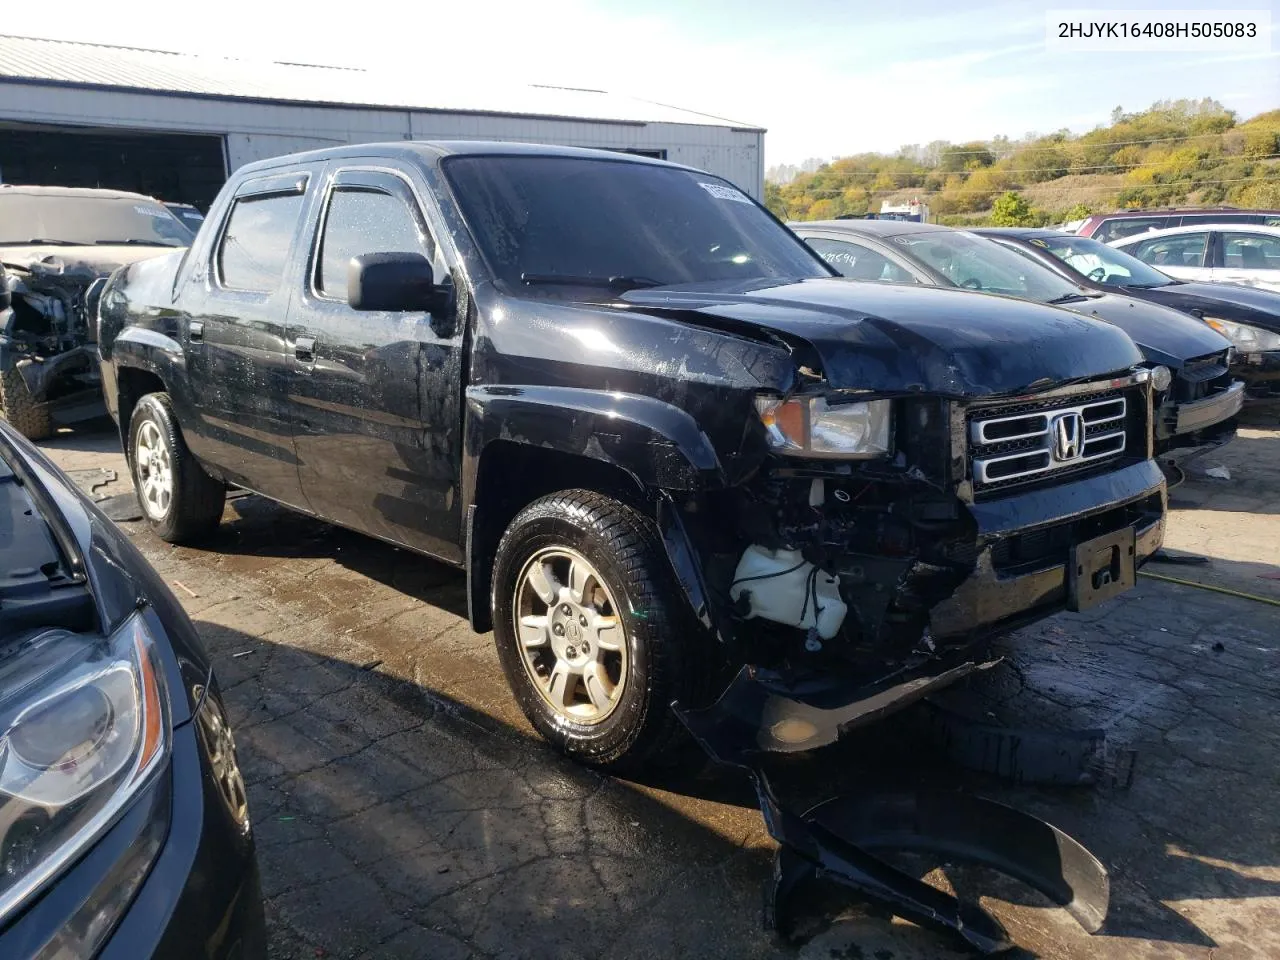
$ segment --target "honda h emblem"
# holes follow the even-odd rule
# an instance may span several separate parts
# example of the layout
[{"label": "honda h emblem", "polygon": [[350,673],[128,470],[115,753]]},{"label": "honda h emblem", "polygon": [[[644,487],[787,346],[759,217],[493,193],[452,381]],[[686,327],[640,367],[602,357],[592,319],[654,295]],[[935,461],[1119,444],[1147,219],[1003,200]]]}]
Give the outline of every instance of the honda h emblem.
[{"label": "honda h emblem", "polygon": [[1068,462],[1079,458],[1083,454],[1084,432],[1084,424],[1082,416],[1077,412],[1063,413],[1053,418],[1051,430],[1054,459],[1059,462]]}]

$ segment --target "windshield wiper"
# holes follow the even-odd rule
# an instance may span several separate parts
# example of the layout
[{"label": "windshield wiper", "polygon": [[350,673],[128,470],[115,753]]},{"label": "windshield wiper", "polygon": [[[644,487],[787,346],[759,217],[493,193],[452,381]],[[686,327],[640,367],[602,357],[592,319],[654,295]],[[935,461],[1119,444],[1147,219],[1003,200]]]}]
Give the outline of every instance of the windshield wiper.
[{"label": "windshield wiper", "polygon": [[1170,281],[1147,284],[1140,283],[1128,284],[1120,284],[1123,288],[1142,289],[1153,289],[1173,285],[1180,281]]},{"label": "windshield wiper", "polygon": [[128,239],[108,240],[96,240],[92,242],[96,245],[134,245],[157,246],[170,247],[179,246],[177,244],[156,240],[152,240],[133,238]]},{"label": "windshield wiper", "polygon": [[558,285],[597,287],[623,292],[633,289],[662,286],[665,282],[646,277],[634,276],[621,276],[599,277],[541,273],[522,273],[520,279],[525,285]]},{"label": "windshield wiper", "polygon": [[1050,305],[1058,305],[1079,302],[1090,298],[1085,295],[1077,293],[1063,295],[1045,302]]},{"label": "windshield wiper", "polygon": [[33,239],[21,240],[0,241],[0,245],[7,246],[42,245],[43,246],[85,246],[83,242],[49,238],[31,238]]}]

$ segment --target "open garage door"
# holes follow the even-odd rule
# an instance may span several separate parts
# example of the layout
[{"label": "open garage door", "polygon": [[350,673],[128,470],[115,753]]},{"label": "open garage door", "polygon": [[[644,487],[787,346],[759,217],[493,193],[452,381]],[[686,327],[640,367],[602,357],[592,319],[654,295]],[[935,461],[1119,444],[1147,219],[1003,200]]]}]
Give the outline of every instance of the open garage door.
[{"label": "open garage door", "polygon": [[191,203],[205,213],[227,176],[222,137],[141,132],[99,128],[79,128],[0,122],[0,182],[27,184],[118,189],[146,194],[165,201]]}]

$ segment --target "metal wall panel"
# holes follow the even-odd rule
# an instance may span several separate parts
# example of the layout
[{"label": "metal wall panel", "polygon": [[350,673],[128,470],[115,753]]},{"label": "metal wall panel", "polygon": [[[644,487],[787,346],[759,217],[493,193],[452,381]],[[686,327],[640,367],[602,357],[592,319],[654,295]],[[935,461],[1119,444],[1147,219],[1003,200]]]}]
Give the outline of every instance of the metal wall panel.
[{"label": "metal wall panel", "polygon": [[89,90],[0,79],[0,123],[11,121],[225,135],[230,170],[249,162],[287,153],[339,144],[408,139],[501,139],[605,148],[664,149],[668,159],[721,175],[759,199],[763,192],[763,135],[760,131],[680,123],[604,122],[479,114],[387,110],[225,100],[118,90]]}]

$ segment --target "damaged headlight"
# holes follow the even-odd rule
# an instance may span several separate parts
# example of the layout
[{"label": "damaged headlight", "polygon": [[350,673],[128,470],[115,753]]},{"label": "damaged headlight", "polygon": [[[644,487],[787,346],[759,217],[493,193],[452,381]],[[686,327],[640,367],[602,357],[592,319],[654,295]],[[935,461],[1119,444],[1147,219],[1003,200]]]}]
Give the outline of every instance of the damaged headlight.
[{"label": "damaged headlight", "polygon": [[882,400],[829,404],[825,397],[801,397],[788,399],[767,395],[756,397],[756,407],[771,447],[781,453],[798,456],[851,459],[869,459],[888,455],[891,450],[892,401]]},{"label": "damaged headlight", "polygon": [[1203,318],[1206,323],[1231,341],[1237,350],[1242,353],[1257,353],[1276,350],[1280,350],[1280,334],[1253,326],[1213,317],[1207,316]]},{"label": "damaged headlight", "polygon": [[166,762],[170,748],[169,700],[153,643],[140,614],[133,615],[109,637],[90,638],[58,629],[47,630],[0,657],[0,922],[95,841]]}]

